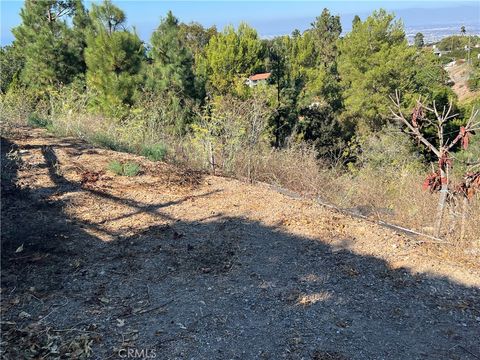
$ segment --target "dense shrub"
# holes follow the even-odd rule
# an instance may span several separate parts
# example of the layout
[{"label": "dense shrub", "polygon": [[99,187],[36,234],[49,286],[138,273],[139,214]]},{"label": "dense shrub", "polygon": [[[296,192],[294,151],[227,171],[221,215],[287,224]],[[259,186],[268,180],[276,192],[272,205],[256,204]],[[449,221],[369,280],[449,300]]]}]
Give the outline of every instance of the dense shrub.
[{"label": "dense shrub", "polygon": [[20,124],[24,123],[31,113],[35,112],[36,108],[36,100],[29,91],[22,87],[10,86],[9,90],[4,94],[0,94],[0,121],[15,124]]}]

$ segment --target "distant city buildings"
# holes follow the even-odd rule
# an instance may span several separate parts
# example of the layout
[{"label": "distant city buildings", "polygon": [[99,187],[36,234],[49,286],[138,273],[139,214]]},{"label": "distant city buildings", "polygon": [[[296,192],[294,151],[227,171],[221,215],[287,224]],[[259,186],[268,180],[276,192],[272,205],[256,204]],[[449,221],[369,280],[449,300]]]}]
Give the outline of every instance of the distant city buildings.
[{"label": "distant city buildings", "polygon": [[439,57],[443,57],[442,56],[449,53],[451,51],[442,51],[438,49],[436,45],[433,45],[433,51],[434,55],[435,55]]}]

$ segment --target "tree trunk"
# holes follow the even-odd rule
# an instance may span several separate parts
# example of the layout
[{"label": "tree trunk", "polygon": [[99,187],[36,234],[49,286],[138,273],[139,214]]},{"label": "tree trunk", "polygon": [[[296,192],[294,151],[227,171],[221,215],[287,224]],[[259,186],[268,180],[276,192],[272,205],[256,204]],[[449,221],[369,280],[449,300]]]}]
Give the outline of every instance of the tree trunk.
[{"label": "tree trunk", "polygon": [[213,148],[211,143],[209,140],[208,144],[209,160],[209,161],[211,169],[212,174],[215,175],[216,175],[216,170],[215,157],[213,152]]},{"label": "tree trunk", "polygon": [[463,243],[465,237],[465,233],[466,223],[468,212],[468,199],[465,195],[462,200],[462,208],[461,221],[460,238],[460,242]]},{"label": "tree trunk", "polygon": [[447,170],[441,169],[440,168],[441,183],[441,187],[439,199],[437,209],[435,229],[434,237],[440,237],[441,230],[443,222],[444,211],[448,193],[448,176],[447,178],[448,170],[448,165],[446,168]]},{"label": "tree trunk", "polygon": [[449,235],[454,233],[457,228],[457,215],[458,217],[457,208],[456,199],[450,198],[449,200],[447,197],[447,203],[449,210],[449,219],[448,224],[449,228],[448,233]]},{"label": "tree trunk", "polygon": [[277,150],[280,146],[280,114],[277,107],[276,115],[276,119],[275,140],[275,148],[277,148]]}]

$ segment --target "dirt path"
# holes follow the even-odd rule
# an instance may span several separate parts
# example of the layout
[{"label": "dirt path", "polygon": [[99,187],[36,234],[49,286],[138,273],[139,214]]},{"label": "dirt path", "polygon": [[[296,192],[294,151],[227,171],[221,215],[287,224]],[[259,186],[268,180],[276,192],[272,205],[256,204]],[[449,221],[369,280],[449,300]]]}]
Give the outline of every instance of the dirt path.
[{"label": "dirt path", "polygon": [[[450,249],[422,245],[382,228],[323,209],[311,201],[291,198],[274,191],[265,185],[250,185],[229,179],[205,176],[161,163],[154,164],[134,156],[93,148],[77,140],[52,138],[40,130],[20,129],[16,135],[2,141],[2,357],[8,359],[37,358],[69,358],[120,359],[135,355],[160,359],[478,359],[480,355],[480,271],[475,254],[460,264],[445,255]],[[135,178],[119,177],[104,171],[112,159],[139,161],[144,172]]]}]

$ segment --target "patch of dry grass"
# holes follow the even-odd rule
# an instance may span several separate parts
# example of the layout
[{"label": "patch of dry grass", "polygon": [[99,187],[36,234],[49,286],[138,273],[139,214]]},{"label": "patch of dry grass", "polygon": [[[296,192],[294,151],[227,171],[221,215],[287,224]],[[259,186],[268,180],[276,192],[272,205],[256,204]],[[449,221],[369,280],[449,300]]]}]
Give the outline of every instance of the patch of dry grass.
[{"label": "patch of dry grass", "polygon": [[[299,145],[281,150],[272,150],[256,156],[254,180],[276,185],[307,196],[317,197],[325,202],[357,214],[376,220],[381,220],[412,229],[429,235],[433,234],[438,195],[422,190],[422,184],[425,178],[424,169],[409,168],[398,174],[398,169],[386,167],[379,169],[368,167],[355,172],[331,168],[317,158],[314,149],[305,145]],[[469,204],[464,242],[460,240],[460,227],[462,207],[460,198],[449,204],[444,216],[443,237],[447,240],[455,243],[460,248],[480,248],[478,237],[480,230],[480,199],[478,195]],[[241,178],[247,178],[246,174],[240,170],[246,167],[240,163],[249,156],[242,153],[242,157],[238,157],[235,176]]]}]

